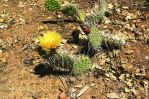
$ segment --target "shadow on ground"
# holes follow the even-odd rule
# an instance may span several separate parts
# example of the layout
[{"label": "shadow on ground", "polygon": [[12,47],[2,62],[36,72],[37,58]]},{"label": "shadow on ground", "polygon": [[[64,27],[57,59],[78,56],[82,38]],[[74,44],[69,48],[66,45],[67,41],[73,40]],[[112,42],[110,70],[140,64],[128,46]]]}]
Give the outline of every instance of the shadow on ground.
[{"label": "shadow on ground", "polygon": [[53,66],[51,66],[47,64],[40,64],[38,65],[34,68],[35,73],[34,71],[34,74],[39,75],[39,77],[43,77],[47,75],[68,75],[71,73],[67,71],[62,71],[54,69]]}]

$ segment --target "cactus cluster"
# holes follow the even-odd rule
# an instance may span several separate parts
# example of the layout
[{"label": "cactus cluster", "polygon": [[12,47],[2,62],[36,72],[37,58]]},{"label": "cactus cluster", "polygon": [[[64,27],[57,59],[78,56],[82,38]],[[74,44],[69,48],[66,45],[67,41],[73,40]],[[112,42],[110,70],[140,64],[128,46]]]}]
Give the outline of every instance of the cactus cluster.
[{"label": "cactus cluster", "polygon": [[59,67],[63,69],[68,70],[70,73],[72,69],[73,71],[73,73],[78,75],[86,72],[90,70],[88,69],[90,69],[92,65],[91,61],[88,56],[81,56],[76,59],[76,60],[68,55],[64,54],[60,54],[54,53],[56,54],[51,53],[53,54],[49,55],[49,59],[48,60],[51,66],[54,66]]},{"label": "cactus cluster", "polygon": [[61,4],[60,0],[46,0],[45,2],[45,6],[48,10],[53,11],[60,11],[61,7]]},{"label": "cactus cluster", "polygon": [[91,31],[89,37],[89,43],[94,50],[96,50],[100,48],[102,43],[103,38],[98,28],[94,26],[91,28]]},{"label": "cactus cluster", "polygon": [[75,5],[71,4],[68,4],[66,5],[61,8],[61,12],[66,15],[69,16],[78,16],[78,10]]},{"label": "cactus cluster", "polygon": [[[96,26],[103,17],[104,16],[106,11],[107,11],[107,0],[102,0],[101,5],[100,4],[101,9],[97,9],[97,11],[87,18],[87,17],[84,11],[83,10],[79,12],[76,6],[72,4],[67,4],[62,6],[60,0],[46,0],[45,2],[45,6],[48,10],[53,11],[60,11],[64,14],[68,16],[75,17],[79,17],[80,19],[83,23],[84,24],[88,26],[88,23],[91,27],[91,30],[86,30],[91,32],[90,33],[88,36],[89,44],[95,52],[97,50],[102,47],[101,46],[103,41],[103,37],[100,32],[98,28]],[[78,75],[87,72],[91,68],[92,64],[92,63],[89,57],[87,56],[81,55],[77,58],[76,59],[66,54],[62,53],[63,54],[56,53],[56,49],[60,42],[61,38],[61,37],[54,33],[53,34],[49,33],[45,33],[43,37],[42,35],[40,38],[40,45],[45,49],[52,49],[50,54],[46,55],[48,56],[48,61],[51,66],[60,67],[60,69],[64,69],[71,72],[72,69],[73,73],[78,74]],[[104,39],[111,42],[113,41],[114,43],[119,44],[119,42],[113,40],[111,41],[108,39]],[[57,36],[57,39],[53,39],[56,38]],[[52,53],[53,48],[54,50]],[[88,19],[90,20],[85,20]]]},{"label": "cactus cluster", "polygon": [[81,57],[77,58],[77,60],[76,60],[73,68],[73,72],[76,74],[81,74],[86,72],[90,70],[88,69],[90,69],[92,65],[91,61],[88,56],[79,56]]}]

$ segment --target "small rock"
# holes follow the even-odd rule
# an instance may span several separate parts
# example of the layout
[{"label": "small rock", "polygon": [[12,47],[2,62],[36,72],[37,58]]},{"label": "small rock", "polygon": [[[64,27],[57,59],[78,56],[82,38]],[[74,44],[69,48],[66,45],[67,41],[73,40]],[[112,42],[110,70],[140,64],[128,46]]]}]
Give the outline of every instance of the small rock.
[{"label": "small rock", "polygon": [[5,24],[0,24],[0,29],[3,29],[5,26]]},{"label": "small rock", "polygon": [[145,59],[148,60],[149,60],[149,56],[145,56]]},{"label": "small rock", "polygon": [[63,17],[60,15],[58,15],[57,18],[61,19]]},{"label": "small rock", "polygon": [[77,88],[80,88],[84,86],[82,84],[78,84],[74,86]]},{"label": "small rock", "polygon": [[116,93],[112,92],[114,93],[107,93],[106,96],[111,99],[115,99],[113,98],[119,99],[119,95],[120,94]]},{"label": "small rock", "polygon": [[126,6],[121,7],[124,9],[130,9]]}]

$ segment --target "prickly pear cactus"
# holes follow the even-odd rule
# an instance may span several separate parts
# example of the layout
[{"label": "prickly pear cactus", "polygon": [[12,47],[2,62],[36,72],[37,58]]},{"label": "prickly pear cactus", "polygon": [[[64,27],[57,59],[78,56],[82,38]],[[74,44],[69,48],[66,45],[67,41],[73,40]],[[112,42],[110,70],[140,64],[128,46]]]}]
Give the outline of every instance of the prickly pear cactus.
[{"label": "prickly pear cactus", "polygon": [[74,59],[71,57],[65,54],[56,54],[58,53],[49,55],[49,59],[48,60],[50,64],[50,65],[59,67],[64,69],[68,69],[71,70],[73,66],[74,62]]},{"label": "prickly pear cactus", "polygon": [[61,7],[61,4],[60,0],[46,0],[45,2],[45,6],[48,10],[53,11],[60,11]]},{"label": "prickly pear cactus", "polygon": [[103,38],[100,32],[97,27],[93,26],[91,29],[91,31],[89,37],[89,43],[94,50],[96,50],[100,48],[102,43]]},{"label": "prickly pear cactus", "polygon": [[81,74],[85,72],[89,71],[90,67],[91,69],[92,64],[90,59],[88,58],[90,57],[85,56],[81,56],[75,61],[74,65],[73,70],[75,74]]},{"label": "prickly pear cactus", "polygon": [[71,4],[66,4],[68,5],[63,6],[61,10],[62,13],[68,16],[78,16],[78,11],[75,5]]}]

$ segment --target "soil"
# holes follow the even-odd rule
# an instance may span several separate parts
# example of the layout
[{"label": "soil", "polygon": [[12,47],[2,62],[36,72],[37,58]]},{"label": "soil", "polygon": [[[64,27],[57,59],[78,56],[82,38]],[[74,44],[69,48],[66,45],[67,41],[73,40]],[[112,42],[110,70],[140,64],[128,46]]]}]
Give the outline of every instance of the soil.
[{"label": "soil", "polygon": [[[149,51],[149,45],[146,40],[149,39],[149,0],[111,0],[110,3],[114,5],[112,11],[107,18],[113,23],[106,24],[104,19],[98,26],[104,31],[108,31],[112,34],[122,35],[127,38],[126,43],[121,49],[113,50],[106,50],[98,52],[95,56],[91,57],[92,60],[95,61],[104,68],[103,71],[96,68],[93,69],[88,73],[83,74],[79,76],[73,76],[66,74],[65,75],[59,72],[55,72],[49,69],[44,58],[39,55],[38,50],[38,37],[42,34],[47,30],[55,30],[61,34],[64,40],[68,41],[73,38],[72,34],[79,25],[79,23],[74,21],[70,21],[66,22],[63,20],[72,20],[72,18],[66,16],[59,13],[48,11],[44,6],[44,0],[1,0],[0,3],[0,98],[4,99],[70,99],[77,98],[75,99],[107,99],[112,97],[122,99],[148,99],[149,95]],[[94,5],[94,0],[92,2],[89,0],[73,0],[73,3],[77,5],[79,9],[91,9]],[[83,47],[74,43],[64,43],[63,46],[66,52],[73,54]],[[80,96],[76,98],[76,95],[87,86],[87,88]],[[136,18],[131,19],[125,19],[130,13]],[[115,12],[120,9],[120,14]],[[135,28],[131,29],[134,24]],[[131,26],[125,27],[127,24]],[[65,2],[65,0],[60,1]]]}]

